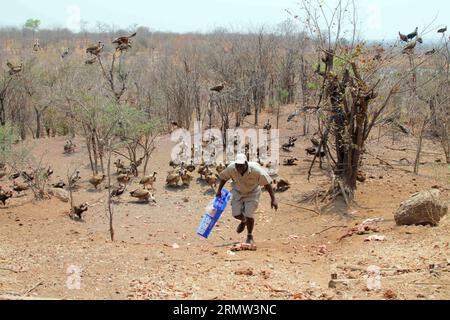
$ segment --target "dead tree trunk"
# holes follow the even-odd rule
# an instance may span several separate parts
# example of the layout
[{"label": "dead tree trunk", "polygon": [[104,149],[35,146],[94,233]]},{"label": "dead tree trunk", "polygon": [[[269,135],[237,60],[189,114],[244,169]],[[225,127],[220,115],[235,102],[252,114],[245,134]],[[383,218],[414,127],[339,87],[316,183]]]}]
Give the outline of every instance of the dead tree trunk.
[{"label": "dead tree trunk", "polygon": [[419,135],[416,154],[414,165],[414,173],[417,174],[419,173],[420,159],[422,148],[423,137],[427,123],[428,123],[428,119],[424,119],[423,123],[420,130]]}]

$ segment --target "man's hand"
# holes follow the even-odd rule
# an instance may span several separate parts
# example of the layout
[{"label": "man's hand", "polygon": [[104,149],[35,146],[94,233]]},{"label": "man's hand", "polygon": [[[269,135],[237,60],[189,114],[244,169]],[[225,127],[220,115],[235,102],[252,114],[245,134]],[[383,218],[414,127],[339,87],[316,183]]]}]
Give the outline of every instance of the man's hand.
[{"label": "man's hand", "polygon": [[271,208],[275,210],[276,212],[278,209],[278,201],[274,198],[273,200],[272,198],[271,204]]},{"label": "man's hand", "polygon": [[222,195],[221,191],[216,193],[216,198],[218,199],[222,199]]},{"label": "man's hand", "polygon": [[273,189],[270,183],[265,186],[265,189],[269,192],[271,199],[271,208],[276,210],[277,212],[278,208],[278,202],[275,196],[274,190]]}]

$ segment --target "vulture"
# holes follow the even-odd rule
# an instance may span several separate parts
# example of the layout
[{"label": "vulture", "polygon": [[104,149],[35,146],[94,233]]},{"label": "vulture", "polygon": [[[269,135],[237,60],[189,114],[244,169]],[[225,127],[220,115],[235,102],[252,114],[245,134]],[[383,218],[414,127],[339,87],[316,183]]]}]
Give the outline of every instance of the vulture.
[{"label": "vulture", "polygon": [[85,62],[86,65],[90,65],[94,64],[97,60],[98,59],[94,56],[93,58],[89,59],[88,58]]},{"label": "vulture", "polygon": [[190,173],[194,172],[196,168],[194,164],[194,161],[191,160],[191,164],[187,166],[186,167],[187,171],[191,172]]},{"label": "vulture", "polygon": [[47,179],[48,178],[54,173],[53,169],[49,166],[44,175]]},{"label": "vulture", "polygon": [[8,61],[7,63],[7,67],[8,66],[10,70],[9,71],[9,75],[14,75],[22,71],[23,65],[21,64],[17,66],[11,65],[13,64]]},{"label": "vulture", "polygon": [[289,158],[284,160],[284,165],[287,166],[293,166],[297,164],[295,163],[299,160],[296,158],[291,157]]},{"label": "vulture", "polygon": [[287,122],[291,122],[294,118],[300,114],[300,110],[296,110],[298,111],[295,111],[288,116]]},{"label": "vulture", "polygon": [[416,37],[417,37],[418,33],[418,27],[416,27],[415,31],[407,35],[408,40],[409,39],[412,39]]},{"label": "vulture", "polygon": [[403,53],[407,53],[413,50],[415,47],[417,43],[418,42],[414,41],[412,42],[405,47],[402,52]]},{"label": "vulture", "polygon": [[119,186],[112,189],[111,194],[112,197],[118,197],[122,195],[126,189],[126,185],[122,184],[119,184]]},{"label": "vulture", "polygon": [[90,53],[92,55],[97,56],[103,51],[104,45],[100,40],[97,45],[89,47],[86,49],[86,53]]},{"label": "vulture", "polygon": [[104,180],[106,176],[105,175],[99,176],[101,175],[94,175],[93,177],[89,179],[89,183],[92,184],[97,190],[97,188]]},{"label": "vulture", "polygon": [[137,33],[136,32],[129,36],[123,36],[116,39],[112,41],[113,44],[117,44],[117,48],[119,49],[131,47],[130,45],[132,41],[131,37],[132,38],[135,37]]},{"label": "vulture", "polygon": [[288,180],[280,178],[281,179],[275,180],[277,179],[273,180],[273,184],[277,185],[276,186],[276,191],[281,192],[283,192],[289,189],[291,186],[290,182]]},{"label": "vulture", "polygon": [[33,50],[35,51],[39,51],[41,48],[39,42],[38,38],[37,40],[36,38],[34,45],[33,46]]},{"label": "vulture", "polygon": [[74,206],[71,213],[76,216],[79,220],[82,220],[82,214],[88,210],[88,203],[84,203],[79,206]]},{"label": "vulture", "polygon": [[130,191],[130,196],[144,202],[149,202],[156,203],[156,201],[152,193],[151,193],[147,190],[141,189],[137,189],[131,192]]},{"label": "vulture", "polygon": [[209,90],[214,91],[219,93],[225,88],[225,84],[223,83],[221,84],[213,87]]},{"label": "vulture", "polygon": [[66,185],[64,181],[59,181],[59,182],[52,184],[52,187],[60,189],[63,189],[65,186]]},{"label": "vulture", "polygon": [[76,185],[79,180],[81,180],[81,178],[79,174],[81,172],[77,171],[76,172],[75,176],[72,176],[70,179],[70,186],[72,186],[72,187]]},{"label": "vulture", "polygon": [[146,176],[141,179],[139,184],[142,184],[144,187],[144,189],[147,189],[147,187],[149,184],[152,188],[153,190],[153,185],[156,181],[157,172],[154,172],[152,176]]},{"label": "vulture", "polygon": [[27,191],[30,188],[28,184],[24,183],[19,183],[21,182],[17,183],[16,181],[14,181],[13,186],[13,190],[19,193],[23,191]]},{"label": "vulture", "polygon": [[442,28],[437,31],[439,33],[445,33],[447,30],[447,26],[443,28]]},{"label": "vulture", "polygon": [[68,56],[70,52],[70,48],[66,48],[62,54],[61,55],[61,56],[63,59]]},{"label": "vulture", "polygon": [[6,204],[6,202],[8,199],[13,197],[13,195],[12,191],[8,191],[0,190],[0,202],[2,202],[4,207]]},{"label": "vulture", "polygon": [[310,148],[306,148],[305,150],[308,155],[315,156],[316,154],[321,158],[325,157],[326,155],[325,151],[321,150],[318,153],[319,148],[317,147],[308,147]]},{"label": "vulture", "polygon": [[408,42],[408,37],[400,32],[399,33],[400,39],[405,42]]},{"label": "vulture", "polygon": [[9,178],[10,180],[14,180],[20,177],[21,173],[22,172],[15,172],[17,173],[13,173]]}]

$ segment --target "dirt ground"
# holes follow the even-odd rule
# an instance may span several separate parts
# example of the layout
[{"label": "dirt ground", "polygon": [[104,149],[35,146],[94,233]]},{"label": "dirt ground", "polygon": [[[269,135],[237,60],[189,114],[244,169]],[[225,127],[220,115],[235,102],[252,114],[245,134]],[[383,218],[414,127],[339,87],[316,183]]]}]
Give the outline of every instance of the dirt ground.
[{"label": "dirt ground", "polygon": [[[412,173],[412,165],[401,166],[397,161],[402,158],[414,161],[416,139],[398,134],[395,142],[386,128],[378,143],[376,133],[369,143],[363,170],[368,179],[358,185],[355,204],[349,210],[338,204],[316,213],[293,206],[302,206],[314,209],[313,205],[298,204],[296,200],[301,192],[312,190],[328,181],[324,171],[315,168],[311,180],[307,181],[307,172],[312,159],[305,154],[304,148],[310,146],[308,137],[299,136],[298,144],[290,154],[300,159],[298,166],[281,167],[280,175],[292,182],[292,188],[278,195],[280,207],[277,213],[270,209],[270,196],[263,192],[254,234],[259,249],[255,252],[230,252],[231,244],[245,240],[245,235],[235,234],[236,224],[228,207],[208,241],[195,234],[205,207],[213,197],[211,190],[194,179],[189,189],[167,189],[164,184],[170,155],[168,135],[160,138],[148,170],[159,174],[155,194],[157,205],[135,203],[126,193],[114,207],[116,242],[109,241],[105,188],[95,192],[87,181],[90,175],[86,150],[81,139],[77,139],[78,151],[70,157],[62,154],[65,138],[61,137],[30,142],[32,151],[38,156],[45,152],[45,159],[54,169],[53,182],[65,177],[67,168],[81,165],[81,188],[73,194],[77,203],[87,201],[91,205],[83,223],[68,219],[69,204],[53,199],[35,202],[30,191],[24,196],[11,198],[5,207],[0,207],[0,296],[21,296],[66,299],[397,299],[450,299],[450,219],[448,214],[437,227],[420,226],[400,227],[395,225],[393,214],[401,202],[414,193],[437,185],[442,188],[441,199],[449,200],[449,168],[438,144],[426,141],[419,176]],[[384,218],[378,224],[379,232],[375,233],[386,237],[385,241],[363,241],[369,235],[355,235],[339,240],[350,228],[368,218]],[[366,271],[371,264],[382,268],[380,290],[367,290]],[[285,123],[290,110],[286,109],[282,120],[281,138],[300,133],[301,122]],[[79,289],[68,289],[71,265],[81,269],[81,285]],[[332,273],[336,273],[339,282],[336,288],[328,288]],[[5,178],[0,183],[6,188],[12,183]],[[381,163],[376,156],[392,164]],[[437,266],[433,271],[429,269],[430,264]],[[127,190],[137,185],[138,179]],[[263,115],[261,123],[269,116]]]}]

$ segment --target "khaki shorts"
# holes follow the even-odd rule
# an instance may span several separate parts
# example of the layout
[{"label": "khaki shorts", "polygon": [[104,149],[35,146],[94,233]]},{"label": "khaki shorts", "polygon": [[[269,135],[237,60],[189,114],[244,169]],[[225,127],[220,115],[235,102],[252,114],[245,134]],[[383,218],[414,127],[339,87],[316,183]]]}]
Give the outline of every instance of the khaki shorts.
[{"label": "khaki shorts", "polygon": [[234,189],[231,191],[232,195],[231,206],[232,204],[232,214],[234,218],[238,216],[243,215],[247,218],[254,218],[255,213],[258,207],[261,193],[261,189],[258,187],[255,191],[247,195],[241,195],[238,191]]}]

